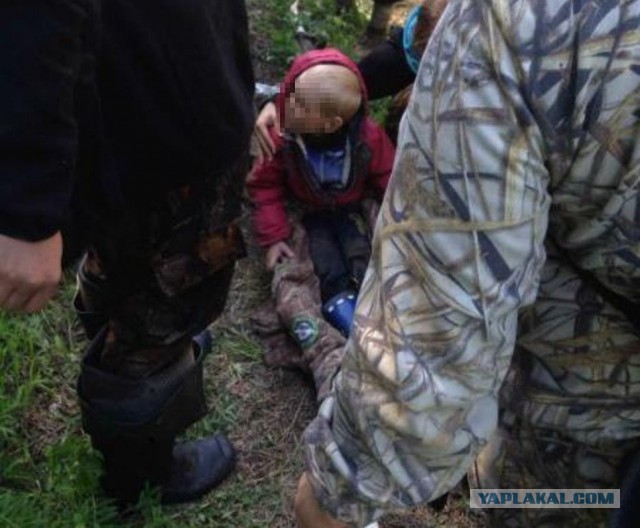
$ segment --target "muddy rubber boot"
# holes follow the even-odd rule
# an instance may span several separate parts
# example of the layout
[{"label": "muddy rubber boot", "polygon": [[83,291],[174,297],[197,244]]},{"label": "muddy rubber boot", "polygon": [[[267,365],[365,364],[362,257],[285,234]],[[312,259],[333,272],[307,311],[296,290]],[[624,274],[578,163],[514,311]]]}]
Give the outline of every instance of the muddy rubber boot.
[{"label": "muddy rubber boot", "polygon": [[160,487],[162,504],[175,504],[197,500],[220,484],[234,470],[236,459],[235,452],[229,440],[221,433],[201,439],[175,443],[171,439],[161,445],[131,443],[127,446],[94,441],[94,447],[103,453],[104,460],[104,474],[101,481],[101,485],[108,496],[115,498],[119,505],[124,506],[136,503],[146,483]]},{"label": "muddy rubber boot", "polygon": [[203,389],[202,362],[211,344],[209,332],[198,335],[179,360],[158,373],[142,379],[129,379],[100,370],[100,356],[106,336],[106,326],[95,336],[84,357],[78,385],[84,431],[90,435],[94,448],[102,453],[104,472],[101,482],[106,493],[123,506],[137,502],[140,494],[146,483],[160,487],[162,502],[167,503],[178,503],[197,499],[219,484],[231,471],[235,464],[235,454],[228,440],[219,434],[204,439],[175,444],[175,438],[190,425],[204,416],[206,409]]},{"label": "muddy rubber boot", "polygon": [[166,481],[161,484],[161,499],[164,504],[174,504],[196,500],[221,483],[231,472],[235,465],[235,452],[230,442],[221,433],[199,440],[183,442],[175,445],[173,452],[173,458],[170,475]]}]

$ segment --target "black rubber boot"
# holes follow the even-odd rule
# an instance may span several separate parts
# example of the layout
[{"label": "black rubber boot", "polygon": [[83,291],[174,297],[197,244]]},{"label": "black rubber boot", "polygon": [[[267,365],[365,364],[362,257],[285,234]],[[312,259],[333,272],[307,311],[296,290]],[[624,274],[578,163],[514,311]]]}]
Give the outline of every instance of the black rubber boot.
[{"label": "black rubber boot", "polygon": [[101,484],[107,495],[115,499],[122,506],[136,503],[146,483],[160,487],[162,504],[174,504],[197,500],[221,483],[234,470],[236,458],[234,448],[224,435],[217,434],[201,439],[176,443],[169,441],[161,445],[130,445],[126,446],[94,442],[94,447],[103,453],[105,471]]},{"label": "black rubber boot", "polygon": [[184,358],[157,374],[144,379],[136,380],[119,377],[97,368],[106,333],[104,327],[92,341],[84,358],[78,385],[84,429],[91,437],[93,446],[102,453],[104,469],[102,484],[105,492],[123,506],[137,502],[145,483],[160,487],[163,503],[178,503],[197,499],[219,484],[231,471],[235,464],[235,454],[229,441],[220,434],[200,440],[175,444],[175,438],[206,413],[202,375],[202,361],[211,345],[209,332],[198,335],[193,341],[193,353],[187,353]]},{"label": "black rubber boot", "polygon": [[179,443],[174,447],[172,464],[169,478],[161,484],[161,499],[164,504],[173,504],[196,500],[218,485],[228,476],[235,466],[235,453],[231,444],[223,435],[217,434],[213,436],[198,440]]}]

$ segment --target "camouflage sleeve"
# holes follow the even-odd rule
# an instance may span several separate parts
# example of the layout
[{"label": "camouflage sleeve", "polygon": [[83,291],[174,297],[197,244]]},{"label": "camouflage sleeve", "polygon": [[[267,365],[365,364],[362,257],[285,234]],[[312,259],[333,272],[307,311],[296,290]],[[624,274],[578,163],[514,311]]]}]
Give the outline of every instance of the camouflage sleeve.
[{"label": "camouflage sleeve", "polygon": [[543,137],[522,80],[526,66],[513,56],[510,33],[531,30],[531,1],[452,0],[426,50],[402,125],[397,157],[375,232],[372,258],[360,295],[352,336],[332,396],[326,400],[305,435],[307,465],[317,496],[327,510],[352,526],[365,526],[385,510],[433,500],[457,484],[497,425],[497,394],[511,360],[515,338],[518,308],[534,301],[545,256],[543,242],[548,220],[549,199]]}]

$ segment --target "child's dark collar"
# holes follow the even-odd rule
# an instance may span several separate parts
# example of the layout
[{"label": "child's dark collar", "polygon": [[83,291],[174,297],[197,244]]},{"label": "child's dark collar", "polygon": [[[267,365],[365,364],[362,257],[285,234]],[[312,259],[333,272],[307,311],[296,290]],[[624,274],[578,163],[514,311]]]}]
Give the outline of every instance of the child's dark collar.
[{"label": "child's dark collar", "polygon": [[285,130],[283,134],[284,139],[295,143],[297,137],[302,138],[305,144],[317,149],[329,149],[335,146],[343,146],[345,134],[350,139],[352,146],[358,143],[360,128],[365,115],[364,107],[361,107],[359,111],[345,124],[337,131],[331,134],[296,134]]},{"label": "child's dark collar", "polygon": [[302,134],[301,136],[305,144],[312,148],[320,150],[335,148],[340,148],[344,146],[346,137],[350,139],[351,143],[355,144],[357,141],[361,123],[364,116],[364,108],[361,107],[355,115],[338,130],[330,134]]},{"label": "child's dark collar", "polygon": [[336,131],[330,134],[323,133],[315,134],[301,134],[302,139],[307,146],[313,149],[320,150],[338,149],[344,147],[348,133],[348,123]]}]

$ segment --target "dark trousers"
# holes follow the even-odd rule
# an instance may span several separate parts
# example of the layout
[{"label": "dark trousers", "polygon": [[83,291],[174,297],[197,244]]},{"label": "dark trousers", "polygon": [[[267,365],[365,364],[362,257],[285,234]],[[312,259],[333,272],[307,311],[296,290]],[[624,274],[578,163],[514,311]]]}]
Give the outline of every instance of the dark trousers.
[{"label": "dark trousers", "polygon": [[358,208],[354,207],[330,211],[324,211],[309,213],[303,218],[303,224],[307,232],[309,243],[309,249],[315,272],[319,279],[322,302],[326,302],[334,296],[348,290],[358,290],[362,282],[371,253],[370,241],[367,233],[366,224]]},{"label": "dark trousers", "polygon": [[375,47],[364,57],[358,63],[358,67],[363,77],[368,94],[369,100],[371,100],[394,95],[410,84],[415,80],[415,74],[406,61],[404,50],[402,44],[403,32],[402,28],[398,28],[383,42]]},{"label": "dark trousers", "polygon": [[[82,261],[78,275],[78,289],[74,305],[90,339],[106,324],[107,336],[101,358],[101,368],[116,375],[131,378],[143,378],[177,361],[189,346],[192,337],[207,327],[223,310],[233,274],[235,260],[245,254],[241,236],[232,220],[237,214],[238,204],[230,203],[232,192],[230,182],[243,180],[246,164],[240,163],[210,184],[198,186],[186,186],[171,194],[153,210],[138,211],[117,227],[115,219],[113,231],[95,242]],[[204,188],[211,189],[208,195]]]}]

